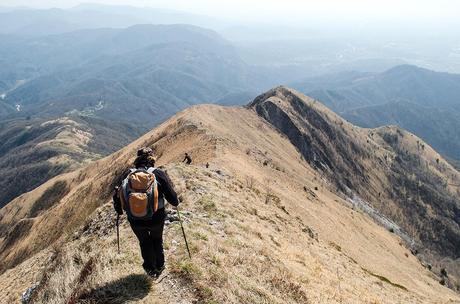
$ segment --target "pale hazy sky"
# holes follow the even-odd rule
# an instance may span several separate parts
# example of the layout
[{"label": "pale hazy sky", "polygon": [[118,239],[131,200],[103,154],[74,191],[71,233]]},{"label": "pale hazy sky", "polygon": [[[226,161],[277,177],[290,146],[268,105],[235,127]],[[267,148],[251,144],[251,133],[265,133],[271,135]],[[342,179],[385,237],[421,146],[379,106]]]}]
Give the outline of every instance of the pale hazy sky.
[{"label": "pale hazy sky", "polygon": [[[96,0],[97,3],[143,6],[159,8],[167,8],[230,19],[251,20],[262,21],[266,18],[275,18],[267,22],[276,22],[276,18],[285,21],[299,22],[309,18],[317,19],[322,18],[330,20],[343,19],[358,22],[362,21],[395,22],[416,20],[417,22],[442,23],[455,22],[460,19],[460,0],[312,0],[230,0],[135,0]],[[0,6],[24,6],[45,8],[54,7],[68,8],[83,2],[92,2],[90,1],[68,0],[28,0],[0,0]]]}]

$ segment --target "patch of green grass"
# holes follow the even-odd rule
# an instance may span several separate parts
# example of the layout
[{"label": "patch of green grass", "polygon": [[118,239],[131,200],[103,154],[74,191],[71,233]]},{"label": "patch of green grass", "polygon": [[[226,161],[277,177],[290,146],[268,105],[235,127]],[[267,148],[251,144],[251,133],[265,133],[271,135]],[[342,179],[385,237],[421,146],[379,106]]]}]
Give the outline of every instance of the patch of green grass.
[{"label": "patch of green grass", "polygon": [[244,244],[239,240],[235,238],[231,237],[227,237],[224,242],[226,242],[224,243],[230,247],[233,247],[238,248],[244,246]]},{"label": "patch of green grass", "polygon": [[189,243],[189,248],[191,253],[194,254],[198,253],[200,250],[200,248],[196,242],[192,243]]},{"label": "patch of green grass", "polygon": [[171,268],[171,272],[177,274],[182,277],[188,279],[192,279],[201,276],[201,271],[192,261],[187,259],[188,260],[178,261],[176,263],[172,263]]},{"label": "patch of green grass", "polygon": [[163,244],[164,250],[169,250],[171,247],[169,242],[164,242]]},{"label": "patch of green grass", "polygon": [[211,258],[211,263],[217,266],[220,266],[221,265],[221,261],[219,259],[216,255],[213,255]]},{"label": "patch of green grass", "polygon": [[195,295],[198,299],[198,303],[218,303],[213,298],[213,292],[208,282],[205,281],[205,277],[201,269],[195,264],[191,260],[187,259],[187,260],[176,261],[171,264],[171,273],[179,277],[188,281]]},{"label": "patch of green grass", "polygon": [[215,267],[211,267],[207,268],[207,272],[205,281],[209,283],[212,287],[214,290],[223,288],[228,287],[228,285],[229,275],[227,271],[223,270],[221,266],[217,266]]},{"label": "patch of green grass", "polygon": [[203,209],[205,211],[209,213],[217,211],[217,207],[215,203],[210,196],[204,196],[200,199],[199,204]]},{"label": "patch of green grass", "polygon": [[208,241],[208,237],[206,235],[199,232],[193,232],[194,239],[195,238],[199,240]]},{"label": "patch of green grass", "polygon": [[208,286],[206,286],[202,283],[196,283],[195,286],[195,293],[198,299],[198,303],[211,304],[218,303],[220,303],[213,299],[213,293],[212,289]]}]

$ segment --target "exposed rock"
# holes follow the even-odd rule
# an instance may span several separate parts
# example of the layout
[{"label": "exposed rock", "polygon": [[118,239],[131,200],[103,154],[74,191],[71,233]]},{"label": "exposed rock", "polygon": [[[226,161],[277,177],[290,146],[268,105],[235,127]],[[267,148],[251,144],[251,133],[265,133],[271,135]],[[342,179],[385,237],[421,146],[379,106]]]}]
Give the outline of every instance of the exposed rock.
[{"label": "exposed rock", "polygon": [[21,297],[21,302],[22,304],[26,304],[30,303],[30,301],[34,292],[39,285],[39,283],[36,283],[30,287],[25,291],[24,292]]}]

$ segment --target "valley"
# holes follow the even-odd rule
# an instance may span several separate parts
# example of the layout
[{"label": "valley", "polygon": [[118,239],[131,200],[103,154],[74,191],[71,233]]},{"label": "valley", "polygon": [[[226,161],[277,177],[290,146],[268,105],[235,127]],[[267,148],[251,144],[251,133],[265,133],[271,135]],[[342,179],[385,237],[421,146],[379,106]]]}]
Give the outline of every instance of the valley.
[{"label": "valley", "polygon": [[[0,290],[0,303],[50,304],[129,303],[365,303],[376,304],[401,303],[460,304],[460,74],[458,20],[453,9],[435,22],[428,18],[419,23],[416,11],[430,1],[411,6],[407,2],[375,4],[363,15],[367,3],[328,3],[274,2],[236,4],[210,3],[204,7],[188,1],[176,11],[174,1],[167,1],[165,8],[126,6],[59,1],[55,9],[36,1],[37,7],[0,7],[0,175]],[[158,166],[168,174],[180,200],[180,211],[167,205],[163,247],[166,255],[166,269],[158,280],[150,276],[162,266],[143,267],[138,241],[125,215],[121,216],[120,231],[116,229],[117,216],[112,207],[112,192],[143,146],[151,148]],[[445,3],[432,11],[441,14],[450,4]],[[182,162],[186,152],[193,160],[190,166]],[[121,232],[121,252],[117,252],[117,232]]]}]

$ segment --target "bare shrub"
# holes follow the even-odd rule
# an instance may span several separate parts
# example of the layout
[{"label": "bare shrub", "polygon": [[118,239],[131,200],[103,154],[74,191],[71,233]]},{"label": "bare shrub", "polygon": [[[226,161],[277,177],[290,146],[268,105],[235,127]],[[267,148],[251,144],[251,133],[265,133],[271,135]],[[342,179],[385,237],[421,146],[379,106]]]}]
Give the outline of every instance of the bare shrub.
[{"label": "bare shrub", "polygon": [[253,189],[255,185],[255,181],[254,177],[250,176],[246,176],[245,179],[245,183],[246,187],[252,190],[253,190]]},{"label": "bare shrub", "polygon": [[285,296],[292,299],[298,303],[309,303],[307,295],[303,289],[301,285],[296,282],[289,273],[284,271],[275,274],[270,278],[270,282],[271,286]]}]

